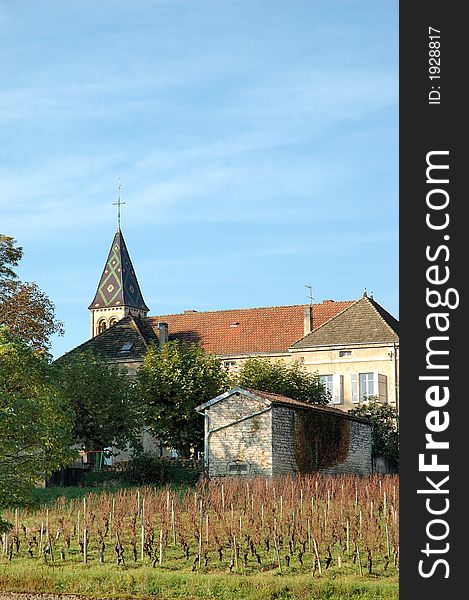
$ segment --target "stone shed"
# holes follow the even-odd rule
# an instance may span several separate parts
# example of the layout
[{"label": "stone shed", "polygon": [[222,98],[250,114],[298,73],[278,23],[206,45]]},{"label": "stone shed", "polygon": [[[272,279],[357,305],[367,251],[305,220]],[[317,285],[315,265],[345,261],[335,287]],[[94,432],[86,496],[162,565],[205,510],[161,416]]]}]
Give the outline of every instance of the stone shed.
[{"label": "stone shed", "polygon": [[232,475],[262,476],[273,476],[287,474],[321,472],[331,474],[370,474],[372,470],[371,451],[371,426],[369,421],[328,406],[321,406],[304,403],[279,395],[237,387],[197,407],[196,411],[204,415],[205,423],[205,466],[209,477]]}]

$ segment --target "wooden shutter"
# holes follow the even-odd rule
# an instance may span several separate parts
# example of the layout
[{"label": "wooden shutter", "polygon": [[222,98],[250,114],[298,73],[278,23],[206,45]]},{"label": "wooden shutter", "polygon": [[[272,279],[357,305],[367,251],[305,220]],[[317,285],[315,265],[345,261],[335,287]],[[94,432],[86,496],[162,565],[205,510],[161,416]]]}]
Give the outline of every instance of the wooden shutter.
[{"label": "wooden shutter", "polygon": [[333,374],[333,385],[332,404],[343,404],[343,375],[337,374]]},{"label": "wooden shutter", "polygon": [[352,402],[354,403],[358,403],[359,401],[358,378],[358,374],[357,373],[353,373],[352,375],[351,373],[351,394]]},{"label": "wooden shutter", "polygon": [[387,388],[387,379],[386,375],[382,374],[378,374],[378,384],[377,388],[379,399],[379,401],[383,403],[387,403],[388,399]]}]

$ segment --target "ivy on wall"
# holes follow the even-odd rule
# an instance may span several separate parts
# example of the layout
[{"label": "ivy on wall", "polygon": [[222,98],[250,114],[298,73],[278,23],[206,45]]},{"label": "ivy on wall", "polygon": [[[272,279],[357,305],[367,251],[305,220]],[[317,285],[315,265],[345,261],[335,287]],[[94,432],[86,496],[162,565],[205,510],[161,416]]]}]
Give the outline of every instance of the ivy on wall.
[{"label": "ivy on wall", "polygon": [[300,473],[310,473],[332,467],[344,461],[348,455],[350,435],[350,424],[347,419],[339,418],[335,415],[321,412],[303,411],[295,411],[294,446],[296,463]]}]

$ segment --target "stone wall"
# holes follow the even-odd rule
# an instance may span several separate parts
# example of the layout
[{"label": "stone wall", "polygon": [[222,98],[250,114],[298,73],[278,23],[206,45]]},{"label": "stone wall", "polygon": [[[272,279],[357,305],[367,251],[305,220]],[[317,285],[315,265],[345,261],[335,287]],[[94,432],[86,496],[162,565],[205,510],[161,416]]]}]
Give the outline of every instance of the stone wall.
[{"label": "stone wall", "polygon": [[295,458],[293,439],[295,428],[295,411],[288,407],[282,406],[274,406],[272,413],[272,443],[273,465],[273,475],[281,475],[294,473],[298,471]]},{"label": "stone wall", "polygon": [[272,411],[273,476],[289,473],[310,473],[318,471],[329,474],[370,474],[372,469],[371,456],[371,426],[360,421],[333,413],[284,406],[274,405]]},{"label": "stone wall", "polygon": [[[251,476],[259,475],[268,476],[272,475],[272,460],[271,411],[268,405],[264,403],[240,394],[233,395],[207,409],[210,430],[224,425],[227,427],[209,434],[209,477],[241,474]],[[257,416],[249,416],[266,409],[268,410]],[[230,424],[244,417],[248,417],[238,423]],[[229,469],[235,469],[236,464],[238,471]]]}]

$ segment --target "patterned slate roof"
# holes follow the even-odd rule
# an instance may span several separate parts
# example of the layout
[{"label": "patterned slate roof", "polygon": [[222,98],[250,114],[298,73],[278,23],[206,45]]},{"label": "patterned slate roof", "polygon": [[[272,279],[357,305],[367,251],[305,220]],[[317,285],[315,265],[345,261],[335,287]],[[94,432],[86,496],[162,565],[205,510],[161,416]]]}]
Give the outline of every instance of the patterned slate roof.
[{"label": "patterned slate roof", "polygon": [[[143,318],[151,322],[153,330],[157,331],[157,322],[167,322],[169,327],[169,339],[178,339],[183,341],[201,343],[205,351],[220,355],[237,355],[241,354],[286,352],[288,347],[304,335],[304,305],[283,306],[182,313]],[[350,305],[351,301],[326,301],[312,306],[312,315],[313,327],[317,327]]]},{"label": "patterned slate roof", "polygon": [[302,349],[323,346],[328,346],[399,342],[399,322],[379,304],[371,298],[365,296],[352,304],[292,345],[291,349]]},{"label": "patterned slate roof", "polygon": [[149,310],[144,301],[128,251],[121,231],[119,228],[114,237],[108,257],[93,301],[89,307],[89,309],[109,307],[119,307],[123,306],[140,309],[145,311]]},{"label": "patterned slate roof", "polygon": [[152,330],[145,327],[141,320],[132,316],[127,316],[108,329],[73,349],[64,356],[80,352],[91,351],[99,356],[103,359],[115,362],[138,361],[143,360],[146,353],[151,342],[158,343],[158,339]]}]

